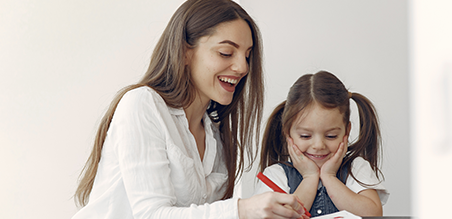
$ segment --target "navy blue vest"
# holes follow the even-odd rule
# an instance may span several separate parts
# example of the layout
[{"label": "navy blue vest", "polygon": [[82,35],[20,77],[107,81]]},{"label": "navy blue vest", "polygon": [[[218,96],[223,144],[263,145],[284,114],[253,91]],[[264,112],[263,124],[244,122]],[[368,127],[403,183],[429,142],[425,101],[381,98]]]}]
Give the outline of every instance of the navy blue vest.
[{"label": "navy blue vest", "polygon": [[[326,188],[322,185],[318,190],[314,201],[310,210],[310,214],[314,217],[332,213],[339,211],[334,204],[327,193]],[[288,185],[290,189],[290,194],[293,194],[303,179],[302,175],[298,171],[297,169],[288,165],[282,163],[278,163],[284,168],[285,173],[288,180]],[[342,167],[342,180],[339,176],[339,170],[336,176],[345,184],[346,178],[348,172],[347,167]],[[291,164],[293,163],[287,162]]]}]

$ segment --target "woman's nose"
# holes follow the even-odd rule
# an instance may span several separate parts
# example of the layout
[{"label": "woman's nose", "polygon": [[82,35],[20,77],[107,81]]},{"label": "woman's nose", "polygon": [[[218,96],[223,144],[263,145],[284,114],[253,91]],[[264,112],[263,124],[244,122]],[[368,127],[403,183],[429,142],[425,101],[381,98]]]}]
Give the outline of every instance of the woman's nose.
[{"label": "woman's nose", "polygon": [[241,74],[247,74],[248,72],[249,65],[246,57],[244,56],[237,56],[234,61],[234,62],[231,67],[234,72]]}]

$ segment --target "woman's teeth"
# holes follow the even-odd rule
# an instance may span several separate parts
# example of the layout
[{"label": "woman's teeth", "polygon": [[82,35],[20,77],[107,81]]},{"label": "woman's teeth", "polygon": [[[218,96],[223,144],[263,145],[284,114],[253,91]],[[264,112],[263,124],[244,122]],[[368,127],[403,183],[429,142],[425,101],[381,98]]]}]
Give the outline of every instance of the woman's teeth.
[{"label": "woman's teeth", "polygon": [[219,79],[220,81],[229,83],[233,85],[237,83],[238,81],[237,79],[233,79],[224,77],[219,77]]}]

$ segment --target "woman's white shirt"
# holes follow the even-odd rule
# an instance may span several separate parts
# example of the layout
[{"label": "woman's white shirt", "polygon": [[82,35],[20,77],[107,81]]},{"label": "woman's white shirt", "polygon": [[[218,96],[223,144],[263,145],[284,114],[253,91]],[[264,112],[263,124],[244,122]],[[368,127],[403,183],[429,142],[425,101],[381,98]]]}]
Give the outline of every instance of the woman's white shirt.
[{"label": "woman's white shirt", "polygon": [[[382,182],[377,178],[368,161],[364,160],[362,157],[358,157],[353,160],[351,170],[355,177],[364,183],[371,186],[364,186],[359,184],[353,177],[349,176],[346,181],[346,185],[352,192],[358,193],[364,190],[369,189],[375,189],[379,195],[382,205],[386,203],[389,197],[389,192],[385,188]],[[288,193],[289,193],[290,189],[288,185],[288,180],[285,173],[284,169],[278,164],[273,164],[265,169],[263,173],[265,175],[274,182],[282,189]],[[260,194],[269,191],[274,191],[271,189],[260,181],[259,181],[255,189],[255,194]],[[321,181],[319,181],[319,186],[321,186]]]},{"label": "woman's white shirt", "polygon": [[227,171],[222,153],[222,144],[218,129],[205,113],[203,119],[206,135],[205,143],[206,147],[203,160],[200,159],[195,139],[189,130],[188,123],[184,110],[172,108],[167,106],[161,96],[152,89],[144,86],[130,91],[125,94],[119,103],[112,119],[103,148],[98,170],[88,204],[79,211],[73,218],[119,218],[124,219],[133,218],[137,219],[146,218],[238,218],[237,198],[220,201],[225,192],[227,185]]}]

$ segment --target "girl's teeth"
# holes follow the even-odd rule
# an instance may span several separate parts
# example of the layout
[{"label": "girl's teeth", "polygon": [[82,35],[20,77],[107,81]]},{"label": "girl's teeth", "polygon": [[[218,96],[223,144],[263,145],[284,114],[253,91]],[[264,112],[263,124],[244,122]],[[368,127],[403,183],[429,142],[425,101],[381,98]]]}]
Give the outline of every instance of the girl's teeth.
[{"label": "girl's teeth", "polygon": [[312,154],[310,155],[317,158],[321,158],[325,156],[323,155],[312,155]]}]

